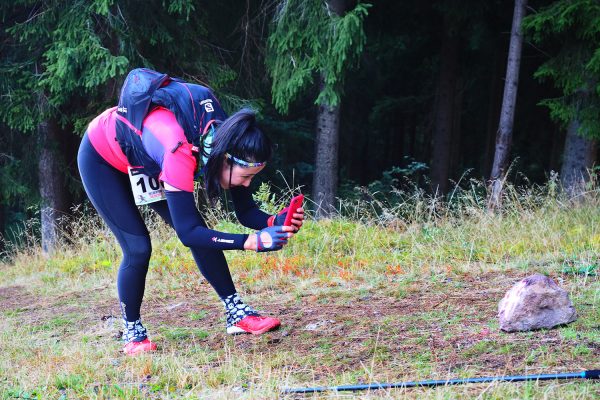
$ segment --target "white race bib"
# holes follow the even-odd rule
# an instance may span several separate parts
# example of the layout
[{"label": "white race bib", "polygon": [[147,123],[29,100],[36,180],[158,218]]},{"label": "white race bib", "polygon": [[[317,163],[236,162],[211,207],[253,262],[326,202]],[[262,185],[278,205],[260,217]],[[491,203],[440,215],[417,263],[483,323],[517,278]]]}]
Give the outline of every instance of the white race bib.
[{"label": "white race bib", "polygon": [[128,173],[130,181],[135,202],[136,205],[143,205],[166,199],[163,183],[156,179],[157,178],[150,177],[142,173],[139,169],[128,167]]}]

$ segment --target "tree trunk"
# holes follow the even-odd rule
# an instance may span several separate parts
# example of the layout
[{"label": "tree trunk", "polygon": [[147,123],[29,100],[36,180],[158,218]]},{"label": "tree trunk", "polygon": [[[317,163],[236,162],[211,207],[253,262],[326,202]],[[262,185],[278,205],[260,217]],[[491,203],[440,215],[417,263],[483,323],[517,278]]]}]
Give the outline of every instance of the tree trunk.
[{"label": "tree trunk", "polygon": [[[457,90],[454,101],[453,116],[453,124],[451,138],[451,148],[449,169],[449,173],[455,172],[462,167],[461,158],[461,150],[462,116],[463,97],[465,89],[463,85],[462,79],[458,79],[457,84]],[[459,171],[459,176],[463,172]]]},{"label": "tree trunk", "polygon": [[391,127],[388,132],[391,136],[389,146],[385,142],[384,144],[391,155],[386,160],[387,164],[393,166],[400,166],[405,152],[405,141],[407,136],[406,117],[405,115],[401,115],[398,119],[393,121]]},{"label": "tree trunk", "polygon": [[2,204],[0,204],[0,255],[5,249],[5,245],[6,235],[5,231],[6,221],[5,213],[6,207]]},{"label": "tree trunk", "polygon": [[516,99],[518,86],[520,62],[521,58],[522,41],[521,26],[525,11],[527,0],[515,0],[513,19],[507,66],[506,78],[499,127],[496,142],[494,161],[490,178],[490,197],[488,203],[488,207],[492,209],[500,206],[502,189],[504,181],[506,176],[512,138]]},{"label": "tree trunk", "polygon": [[417,124],[415,116],[415,114],[411,112],[410,117],[409,147],[409,151],[408,156],[413,158],[414,159],[418,159],[418,157],[416,153],[416,144],[417,128]]},{"label": "tree trunk", "polygon": [[550,154],[550,158],[547,170],[554,171],[558,171],[560,167],[561,162],[562,148],[565,143],[566,139],[565,132],[561,129],[555,127],[552,131],[552,145]]},{"label": "tree trunk", "polygon": [[502,79],[501,74],[502,66],[500,61],[501,59],[497,46],[494,46],[491,77],[490,82],[486,131],[485,151],[483,157],[481,170],[484,177],[490,176],[493,164],[493,160],[495,148],[494,149],[498,128],[498,123],[500,115],[500,111],[502,95],[502,89],[501,85]]},{"label": "tree trunk", "polygon": [[[55,251],[58,239],[58,220],[61,211],[64,211],[62,176],[60,168],[60,158],[58,153],[55,148],[59,144],[57,140],[57,125],[51,120],[47,119],[40,123],[37,130],[40,143],[40,150],[38,162],[38,171],[40,195],[42,200],[41,209],[41,241],[43,254],[47,256],[52,254]],[[47,104],[46,100],[43,94],[39,94],[38,101],[40,110],[46,110]]]},{"label": "tree trunk", "polygon": [[[315,145],[315,171],[313,179],[313,196],[316,206],[316,219],[330,217],[335,209],[335,198],[337,194],[338,178],[338,157],[340,105],[333,107],[326,105],[320,105],[318,108],[317,123],[317,139]],[[346,0],[327,0],[327,8],[337,15],[343,15],[347,8]],[[320,79],[320,85],[321,91],[325,84],[324,78],[321,74]]]},{"label": "tree trunk", "polygon": [[[118,82],[117,78],[113,77],[108,79],[105,84],[104,95],[105,100],[112,105],[118,105],[118,97],[119,93]],[[107,29],[108,37],[108,43],[104,43],[106,44],[111,54],[116,56],[120,53],[119,48],[119,35],[114,31]],[[111,18],[116,18],[119,14],[119,9],[118,4],[112,4],[110,7]]]},{"label": "tree trunk", "polygon": [[452,23],[449,16],[445,16],[444,21],[441,54],[441,62],[435,111],[435,117],[433,133],[433,144],[431,164],[431,172],[432,192],[442,194],[447,193],[450,162],[451,142],[453,122],[454,98],[456,86],[459,43],[457,35],[452,32]]},{"label": "tree trunk", "polygon": [[329,9],[339,16],[343,15],[347,10],[348,8],[347,0],[327,0],[326,2]]},{"label": "tree trunk", "polygon": [[574,120],[568,126],[563,157],[563,162],[561,170],[561,182],[564,190],[571,198],[579,195],[585,191],[585,185],[590,179],[589,171],[593,166],[596,160],[597,148],[597,142],[591,139],[585,138],[579,135],[578,132],[580,125],[579,121]]},{"label": "tree trunk", "polygon": [[369,171],[371,167],[369,162],[370,142],[370,135],[362,135],[360,139],[361,143],[359,145],[360,151],[355,151],[358,159],[357,165],[359,165],[359,182],[366,185],[368,183],[369,175]]},{"label": "tree trunk", "polygon": [[[317,122],[317,130],[315,171],[313,179],[313,198],[316,204],[316,217],[319,218],[329,217],[335,209],[335,198],[337,193],[338,177],[338,158],[340,106],[332,107],[325,105],[320,105],[318,109]],[[324,84],[323,76],[320,83]]]}]

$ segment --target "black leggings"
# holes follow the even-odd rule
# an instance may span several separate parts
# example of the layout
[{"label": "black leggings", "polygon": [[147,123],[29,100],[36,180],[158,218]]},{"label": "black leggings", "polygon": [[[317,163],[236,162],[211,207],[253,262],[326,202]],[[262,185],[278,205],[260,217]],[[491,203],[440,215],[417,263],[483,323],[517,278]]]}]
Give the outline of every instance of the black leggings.
[{"label": "black leggings", "polygon": [[[140,309],[144,293],[145,281],[152,249],[148,230],[134,201],[128,175],[119,171],[106,162],[93,147],[86,133],[81,143],[78,155],[78,166],[85,190],[91,202],[116,237],[123,253],[123,258],[118,271],[117,286],[123,318],[130,322],[140,319]],[[223,252],[219,250],[191,247],[191,251],[200,271],[222,299],[236,292]],[[159,201],[148,206],[156,212],[173,228],[173,225],[167,202]]]}]

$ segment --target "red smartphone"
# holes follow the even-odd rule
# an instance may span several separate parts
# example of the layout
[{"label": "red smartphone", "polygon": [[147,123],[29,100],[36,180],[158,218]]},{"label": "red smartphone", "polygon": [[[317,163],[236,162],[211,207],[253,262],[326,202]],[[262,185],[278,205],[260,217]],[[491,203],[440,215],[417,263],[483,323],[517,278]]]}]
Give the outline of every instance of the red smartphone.
[{"label": "red smartphone", "polygon": [[302,207],[304,197],[303,193],[299,195],[294,197],[291,200],[287,214],[283,225],[286,226],[291,226],[291,222],[293,214],[296,213],[297,209],[301,207]]}]

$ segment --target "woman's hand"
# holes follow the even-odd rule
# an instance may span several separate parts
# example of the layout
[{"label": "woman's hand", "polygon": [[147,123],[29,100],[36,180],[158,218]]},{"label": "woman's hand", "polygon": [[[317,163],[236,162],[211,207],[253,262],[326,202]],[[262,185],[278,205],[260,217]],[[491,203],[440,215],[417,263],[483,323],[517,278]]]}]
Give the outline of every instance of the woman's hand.
[{"label": "woman's hand", "polygon": [[293,228],[294,227],[296,232],[300,229],[303,224],[304,218],[304,208],[300,207],[292,214],[292,218],[291,223]]},{"label": "woman's hand", "polygon": [[281,249],[287,242],[287,240],[293,236],[295,232],[295,228],[291,226],[275,226],[271,227],[268,227],[254,234],[250,234],[244,244],[244,250],[251,250],[259,252],[276,251]]},{"label": "woman's hand", "polygon": [[[292,215],[291,223],[294,228],[294,232],[296,232],[300,229],[303,224],[304,218],[304,209],[300,206]],[[287,213],[291,211],[286,207],[286,208],[282,210],[279,214],[275,215],[272,222],[273,226],[279,225],[283,225],[287,215]]]}]

